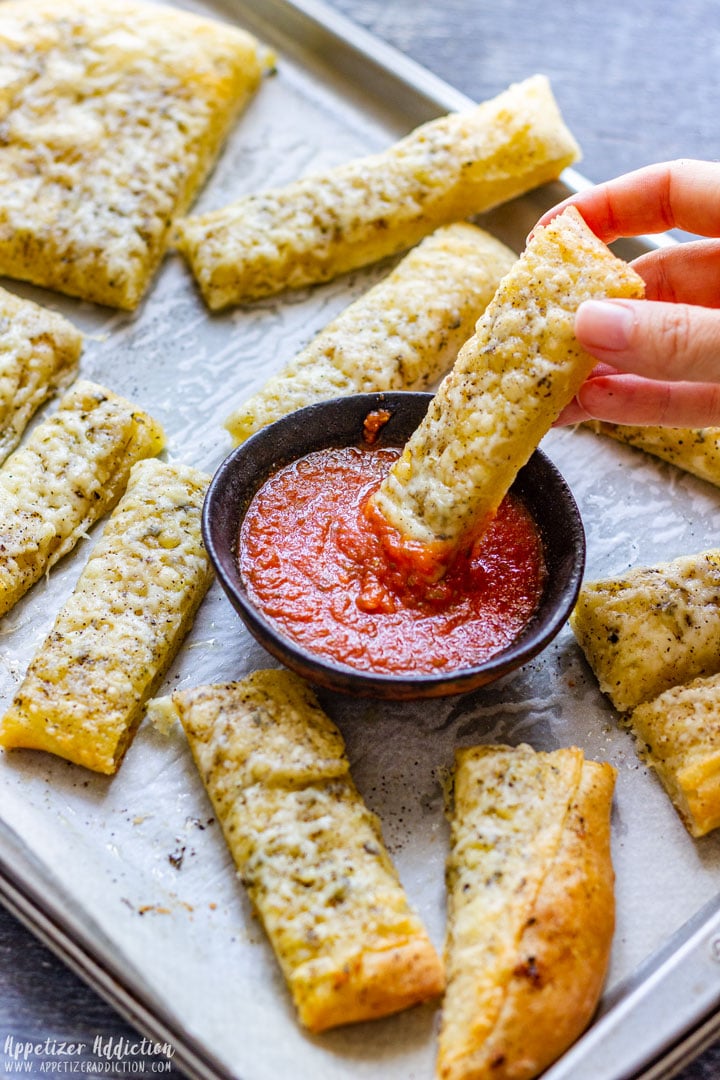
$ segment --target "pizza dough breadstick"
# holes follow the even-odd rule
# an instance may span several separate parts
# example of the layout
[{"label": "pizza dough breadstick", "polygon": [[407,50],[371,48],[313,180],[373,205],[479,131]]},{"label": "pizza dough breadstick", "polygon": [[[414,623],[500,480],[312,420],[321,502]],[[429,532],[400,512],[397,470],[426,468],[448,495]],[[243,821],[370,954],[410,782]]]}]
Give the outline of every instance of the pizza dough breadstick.
[{"label": "pizza dough breadstick", "polygon": [[562,409],[570,401],[596,362],[580,348],[573,331],[575,311],[582,301],[595,296],[641,297],[643,280],[593,234],[572,206],[543,227],[537,228],[521,257],[501,282],[493,300],[479,320],[475,333],[461,350],[454,367],[442,383],[426,415],[374,497],[374,508],[405,537],[428,544],[439,542],[453,548],[480,531],[491,518],[516,477]]},{"label": "pizza dough breadstick", "polygon": [[2,85],[3,153],[0,162],[0,273],[103,304],[131,310],[138,305],[164,253],[175,214],[185,213],[215,160],[227,132],[260,83],[264,61],[256,39],[236,27],[161,4],[114,0],[12,0],[0,4],[0,64],[4,73]]},{"label": "pizza dough breadstick", "polygon": [[301,1022],[313,1031],[383,1016],[437,996],[444,986],[443,968],[419,917],[410,906],[383,843],[378,819],[368,810],[353,783],[341,734],[319,707],[311,689],[300,678],[284,670],[258,671],[238,682],[177,692],[171,696],[239,873],[263,923],[293,997]]},{"label": "pizza dough breadstick", "polygon": [[208,477],[190,467],[149,460],[138,463],[132,470],[126,493],[111,516],[73,592],[58,615],[53,628],[30,665],[10,707],[0,723],[0,745],[45,750],[107,775],[116,771],[140,721],[144,703],[170,663],[189,628],[213,575],[202,543],[200,517]]},{"label": "pizza dough breadstick", "polygon": [[116,505],[126,486],[131,468],[138,460],[158,454],[164,445],[164,432],[153,418],[124,398],[97,384],[81,379],[63,396],[55,413],[38,425],[25,443],[12,454],[0,469],[0,614],[5,614],[55,562],[70,551],[90,526]]},{"label": "pizza dough breadstick", "polygon": [[331,278],[410,247],[439,226],[477,214],[555,178],[579,156],[578,147],[563,121],[546,77],[537,75],[513,86],[489,101],[426,123],[384,151],[299,180],[284,187],[248,195],[227,206],[176,222],[176,245],[188,261],[206,303],[213,310]]},{"label": "pizza dough breadstick", "polygon": [[713,675],[720,671],[720,651],[718,647],[718,627],[720,623],[720,549],[710,550],[645,567],[635,567],[620,576],[584,583],[570,619],[570,625],[604,693],[608,695],[617,710],[626,711],[653,699],[666,690],[701,676]]},{"label": "pizza dough breadstick", "polygon": [[591,1019],[603,986],[614,929],[614,877],[610,848],[610,815],[615,771],[609,764],[587,761],[577,747],[542,753],[522,746],[477,746],[457,752],[448,876],[447,984],[439,1040],[438,1073],[439,1080],[531,1080],[551,1064],[581,1033]]},{"label": "pizza dough breadstick", "polygon": [[76,374],[82,347],[82,334],[66,319],[49,309],[0,289],[0,463],[16,447],[29,420],[42,403],[58,390],[67,386]]},{"label": "pizza dough breadstick", "polygon": [[348,307],[305,348],[227,419],[225,426],[238,444],[262,427],[299,408],[340,395],[389,390],[425,390],[445,373],[454,361],[461,344],[470,336],[477,320],[495,292],[498,282],[514,263],[516,255],[495,238],[471,224],[457,223],[439,228],[405,256],[390,275]]}]

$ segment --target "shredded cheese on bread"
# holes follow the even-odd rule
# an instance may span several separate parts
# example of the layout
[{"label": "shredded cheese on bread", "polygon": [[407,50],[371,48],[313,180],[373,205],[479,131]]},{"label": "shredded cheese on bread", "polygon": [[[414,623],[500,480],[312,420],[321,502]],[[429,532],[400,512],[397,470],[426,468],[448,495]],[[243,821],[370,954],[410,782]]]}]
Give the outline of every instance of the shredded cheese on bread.
[{"label": "shredded cheese on bread", "polygon": [[0,273],[100,303],[130,309],[138,304],[163,254],[174,216],[185,211],[202,183],[232,123],[260,82],[262,61],[256,40],[241,30],[170,7],[123,0],[11,0],[0,5],[0,110],[3,150],[0,160]]},{"label": "shredded cheese on bread", "polygon": [[538,754],[528,746],[477,746],[457,752],[448,876],[447,984],[439,1040],[438,1071],[439,1080],[529,1080],[544,1071],[579,1035],[591,1019],[603,986],[614,928],[614,878],[610,849],[610,812],[615,773],[610,765],[587,761],[576,747]]},{"label": "shredded cheese on bread", "polygon": [[39,406],[58,390],[67,386],[76,374],[82,347],[82,335],[68,320],[44,307],[0,289],[0,463],[16,447],[27,424]]},{"label": "shredded cheese on bread", "polygon": [[563,121],[546,78],[538,75],[512,87],[488,102],[426,123],[386,150],[299,180],[284,187],[248,195],[225,207],[177,221],[176,246],[187,259],[206,303],[212,310],[325,280],[408,248],[439,226],[485,211],[558,176],[579,155],[578,147]]},{"label": "shredded cheese on bread", "polygon": [[148,414],[117,394],[86,380],[80,380],[63,396],[55,413],[35,427],[26,443],[19,447],[0,468],[0,615],[6,613],[55,562],[70,551],[90,526],[116,505],[126,486],[132,466],[141,459],[158,454],[164,445],[163,430]]},{"label": "shredded cheese on bread", "polygon": [[691,835],[700,838],[720,825],[720,673],[706,678],[695,679],[685,685],[674,687],[634,709],[628,721],[636,737],[640,755],[656,772]]},{"label": "shredded cheese on bread", "polygon": [[364,804],[352,780],[341,734],[319,707],[312,690],[296,676],[284,670],[258,671],[240,681],[173,693],[172,700],[187,735],[192,752],[242,880],[260,916],[292,994],[302,1024],[314,1031],[386,1015],[438,995],[444,986],[443,968],[417,914],[411,909],[382,840],[379,822]]},{"label": "shredded cheese on bread", "polygon": [[581,301],[594,297],[642,297],[643,280],[592,233],[574,207],[569,207],[544,227],[537,228],[520,258],[501,282],[496,293],[448,376],[444,379],[426,415],[373,498],[375,507],[403,536],[426,543],[440,542],[455,546],[487,525],[521,469],[564,407],[571,400],[597,361],[582,349],[574,335],[574,314]]},{"label": "shredded cheese on bread", "polygon": [[470,224],[457,223],[438,229],[404,257],[392,273],[346,309],[278,373],[228,418],[225,424],[236,445],[266,425],[299,408],[341,395],[388,390],[425,390],[445,373],[454,361],[461,344],[471,335],[477,319],[492,297],[502,276],[509,270],[517,256],[491,235]]},{"label": "shredded cheese on bread", "polygon": [[608,695],[617,710],[626,711],[652,699],[671,687],[688,682],[696,677],[715,674],[720,671],[720,651],[718,647],[718,627],[720,623],[720,549],[712,550],[647,567],[637,567],[618,577],[584,583],[570,619],[570,625],[604,693]]},{"label": "shredded cheese on bread", "polygon": [[134,465],[126,492],[110,518],[71,595],[57,617],[52,630],[32,661],[8,711],[0,722],[0,745],[45,750],[100,773],[115,773],[142,716],[142,708],[182,642],[213,576],[202,542],[200,518],[208,477],[190,467],[147,460]]}]

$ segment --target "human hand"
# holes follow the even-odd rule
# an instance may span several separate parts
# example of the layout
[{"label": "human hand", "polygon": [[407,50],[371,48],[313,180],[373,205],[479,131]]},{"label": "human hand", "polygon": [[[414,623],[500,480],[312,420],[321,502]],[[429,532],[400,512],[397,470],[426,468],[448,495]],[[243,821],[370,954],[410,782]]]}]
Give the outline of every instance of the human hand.
[{"label": "human hand", "polygon": [[[646,300],[592,300],[581,304],[575,319],[575,333],[582,346],[601,361],[556,423],[567,424],[593,418],[619,423],[691,427],[720,426],[720,239],[704,239],[659,249],[639,257],[631,264],[646,283]],[[538,222],[543,225],[568,204],[575,205],[593,231],[608,244],[617,238],[659,232],[676,227],[708,238],[720,238],[720,162],[681,160],[646,167],[579,193],[547,212]]]}]

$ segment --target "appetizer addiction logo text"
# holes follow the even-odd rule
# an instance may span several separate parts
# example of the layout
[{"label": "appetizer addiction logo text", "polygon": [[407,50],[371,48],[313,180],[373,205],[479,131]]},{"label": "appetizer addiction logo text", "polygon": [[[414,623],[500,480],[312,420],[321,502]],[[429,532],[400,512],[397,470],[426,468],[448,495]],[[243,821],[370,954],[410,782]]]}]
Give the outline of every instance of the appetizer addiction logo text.
[{"label": "appetizer addiction logo text", "polygon": [[146,1038],[130,1039],[123,1037],[97,1035],[89,1042],[49,1038],[43,1041],[22,1040],[9,1033],[4,1040],[3,1049],[5,1076],[40,1075],[58,1075],[151,1076],[171,1073],[174,1048],[168,1043],[158,1043]]}]

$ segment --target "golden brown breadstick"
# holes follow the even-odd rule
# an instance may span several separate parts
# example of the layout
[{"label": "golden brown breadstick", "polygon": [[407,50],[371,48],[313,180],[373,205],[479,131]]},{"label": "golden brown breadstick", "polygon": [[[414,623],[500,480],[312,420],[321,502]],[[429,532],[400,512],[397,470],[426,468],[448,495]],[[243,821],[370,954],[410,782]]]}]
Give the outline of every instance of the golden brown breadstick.
[{"label": "golden brown breadstick", "polygon": [[444,983],[443,968],[418,915],[412,910],[383,843],[378,819],[367,809],[353,783],[341,734],[319,707],[311,689],[296,676],[284,670],[258,671],[239,682],[177,692],[171,696],[239,873],[260,916],[291,991],[302,1023],[314,1031],[386,1015],[439,995]]},{"label": "golden brown breadstick", "polygon": [[405,536],[425,543],[442,542],[455,546],[478,531],[490,520],[518,473],[562,409],[571,400],[596,361],[581,349],[574,335],[574,313],[581,302],[593,296],[634,297],[643,295],[643,280],[593,234],[572,206],[543,227],[537,228],[519,260],[501,282],[494,298],[478,322],[475,334],[461,350],[454,367],[442,383],[426,415],[374,497],[375,508]]},{"label": "golden brown breadstick", "polygon": [[554,178],[578,157],[578,148],[562,119],[546,77],[534,76],[477,106],[427,123],[384,151],[299,180],[285,187],[249,195],[227,206],[177,222],[176,244],[189,263],[206,303],[214,310],[291,288],[323,281],[410,247],[439,226],[477,214]]}]

